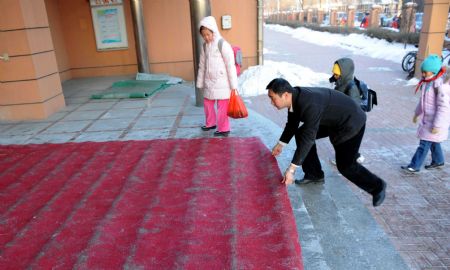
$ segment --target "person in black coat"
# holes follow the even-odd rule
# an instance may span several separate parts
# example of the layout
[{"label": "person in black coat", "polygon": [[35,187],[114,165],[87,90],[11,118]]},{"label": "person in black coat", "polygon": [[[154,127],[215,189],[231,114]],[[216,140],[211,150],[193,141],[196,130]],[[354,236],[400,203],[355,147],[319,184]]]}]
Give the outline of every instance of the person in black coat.
[{"label": "person in black coat", "polygon": [[295,171],[298,166],[305,165],[311,170],[322,171],[314,140],[328,136],[335,150],[337,168],[341,174],[360,188],[373,196],[373,206],[378,206],[385,200],[386,182],[372,173],[356,161],[357,154],[365,131],[366,116],[358,104],[349,97],[342,93],[328,88],[312,87],[292,87],[289,82],[281,78],[276,78],[267,85],[268,95],[272,103],[278,110],[288,108],[288,116],[286,125],[278,143],[272,150],[272,155],[277,156],[281,153],[284,146],[295,136],[297,146],[290,165],[284,175],[282,183],[293,184]]}]

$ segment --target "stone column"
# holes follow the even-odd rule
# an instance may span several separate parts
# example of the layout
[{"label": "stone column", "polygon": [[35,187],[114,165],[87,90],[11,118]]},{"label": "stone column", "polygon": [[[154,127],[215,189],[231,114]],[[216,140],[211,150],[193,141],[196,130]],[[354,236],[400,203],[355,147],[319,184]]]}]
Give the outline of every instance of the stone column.
[{"label": "stone column", "polygon": [[337,10],[336,8],[332,8],[330,11],[330,25],[332,26],[336,26],[338,25],[337,16]]},{"label": "stone column", "polygon": [[444,40],[444,36],[446,28],[449,5],[449,0],[425,0],[423,21],[422,28],[421,32],[420,32],[419,49],[417,56],[416,67],[415,72],[415,76],[419,78],[421,75],[420,66],[423,61],[428,55],[433,54],[441,55]]},{"label": "stone column", "polygon": [[[198,65],[200,57],[200,54],[203,49],[203,39],[199,33],[198,26],[201,20],[205,17],[211,15],[211,6],[209,0],[190,0],[191,29],[192,38],[192,42],[194,57],[194,65],[195,79],[197,79]],[[195,87],[196,102],[196,106],[200,107],[203,106],[203,93],[202,89]]]},{"label": "stone column", "polygon": [[313,11],[312,9],[308,9],[307,14],[307,23],[310,24],[312,23]]},{"label": "stone column", "polygon": [[402,9],[401,19],[400,32],[415,32],[415,16],[417,4],[416,4],[412,2],[407,2]]},{"label": "stone column", "polygon": [[369,19],[369,27],[372,28],[378,28],[380,23],[380,16],[379,16],[381,12],[382,7],[378,5],[373,5],[370,12]]},{"label": "stone column", "polygon": [[299,15],[298,19],[301,24],[305,23],[304,22],[304,12],[302,9],[300,12],[299,10]]},{"label": "stone column", "polygon": [[351,5],[349,7],[348,5],[347,18],[347,27],[354,27],[355,11],[355,6]]},{"label": "stone column", "polygon": [[322,24],[322,23],[324,19],[324,10],[320,8],[317,12],[318,12],[317,22],[319,25]]},{"label": "stone column", "polygon": [[295,12],[291,12],[289,15],[289,21],[296,21],[297,19],[297,13]]},{"label": "stone column", "polygon": [[0,1],[0,10],[2,10],[2,17],[0,37],[0,55],[7,54],[9,59],[0,60],[0,120],[21,120],[44,119],[66,106],[64,98],[52,39],[44,0],[16,0],[14,1]]}]

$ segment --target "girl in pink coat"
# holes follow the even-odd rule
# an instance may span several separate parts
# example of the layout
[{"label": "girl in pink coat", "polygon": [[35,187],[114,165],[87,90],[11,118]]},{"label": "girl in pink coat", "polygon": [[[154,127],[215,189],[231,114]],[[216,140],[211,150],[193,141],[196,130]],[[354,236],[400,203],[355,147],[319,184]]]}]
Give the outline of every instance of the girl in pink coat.
[{"label": "girl in pink coat", "polygon": [[445,83],[442,75],[446,71],[442,66],[441,58],[434,54],[427,57],[421,65],[421,69],[423,78],[420,82],[416,90],[421,90],[421,95],[420,100],[416,108],[413,122],[416,123],[419,119],[419,126],[417,131],[417,135],[420,140],[419,146],[416,151],[409,165],[401,167],[408,172],[414,173],[419,171],[424,161],[429,150],[431,150],[431,163],[425,166],[425,169],[432,169],[444,166],[445,162],[444,157],[440,143],[448,138],[448,131],[450,123],[450,86],[447,80]]},{"label": "girl in pink coat", "polygon": [[[237,77],[234,58],[234,54],[231,45],[222,38],[219,32],[215,18],[211,16],[202,19],[200,23],[200,32],[205,42],[200,54],[199,67],[196,84],[197,88],[203,88],[204,102],[204,108],[206,123],[201,128],[205,131],[217,128],[213,135],[217,136],[228,136],[230,129],[229,119],[227,115],[227,111],[231,90],[237,89]],[[217,101],[217,115],[214,107]]]}]

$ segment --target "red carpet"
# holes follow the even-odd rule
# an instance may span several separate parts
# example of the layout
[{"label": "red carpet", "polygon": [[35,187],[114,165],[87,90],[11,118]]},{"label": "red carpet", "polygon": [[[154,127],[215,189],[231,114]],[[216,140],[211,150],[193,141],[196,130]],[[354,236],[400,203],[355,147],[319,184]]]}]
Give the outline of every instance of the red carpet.
[{"label": "red carpet", "polygon": [[229,138],[225,139],[191,139],[64,144],[0,146],[0,269],[263,269],[303,269],[295,223],[285,187],[279,183],[281,175],[275,160],[265,146],[257,138]]}]

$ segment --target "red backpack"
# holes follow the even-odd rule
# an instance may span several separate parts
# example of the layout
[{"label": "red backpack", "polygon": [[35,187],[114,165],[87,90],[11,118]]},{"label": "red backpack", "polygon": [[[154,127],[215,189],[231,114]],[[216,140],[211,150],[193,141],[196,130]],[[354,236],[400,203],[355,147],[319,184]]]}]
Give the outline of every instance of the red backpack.
[{"label": "red backpack", "polygon": [[242,52],[240,47],[236,46],[232,46],[232,48],[234,53],[235,61],[236,70],[238,77],[241,73],[242,61]]},{"label": "red backpack", "polygon": [[[240,47],[231,45],[233,50],[236,70],[237,75],[238,77],[241,73],[242,61],[242,52]],[[218,41],[219,52],[220,51],[222,55],[223,38]],[[205,52],[206,43],[203,43],[203,49]]]}]

